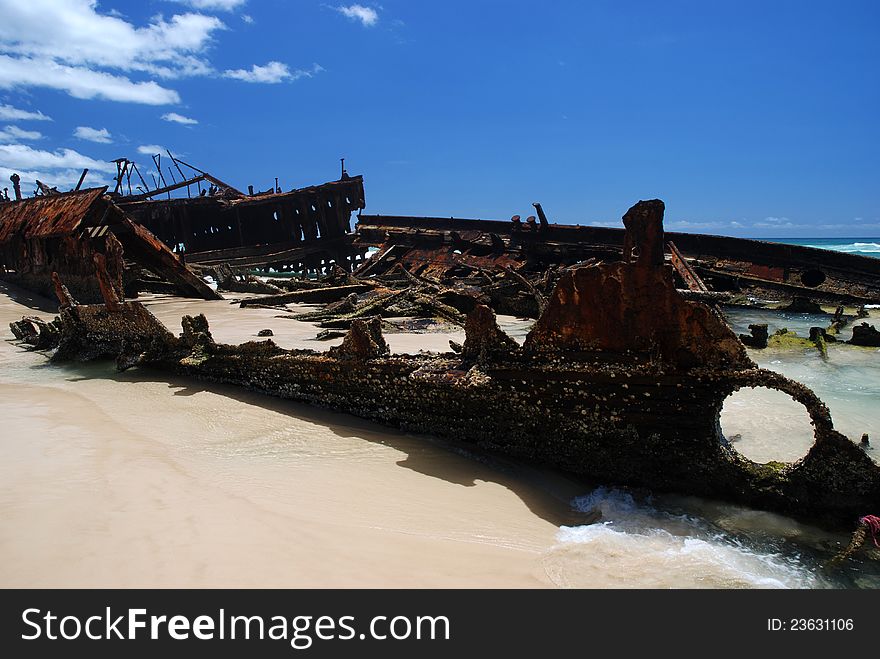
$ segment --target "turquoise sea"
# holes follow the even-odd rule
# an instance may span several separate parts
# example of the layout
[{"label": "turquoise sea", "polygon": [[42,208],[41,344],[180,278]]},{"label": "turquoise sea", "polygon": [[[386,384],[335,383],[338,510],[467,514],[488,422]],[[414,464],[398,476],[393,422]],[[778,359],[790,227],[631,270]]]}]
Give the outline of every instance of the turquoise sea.
[{"label": "turquoise sea", "polygon": [[844,237],[840,238],[803,238],[781,239],[761,239],[779,243],[800,245],[819,248],[880,258],[880,237],[858,238]]}]

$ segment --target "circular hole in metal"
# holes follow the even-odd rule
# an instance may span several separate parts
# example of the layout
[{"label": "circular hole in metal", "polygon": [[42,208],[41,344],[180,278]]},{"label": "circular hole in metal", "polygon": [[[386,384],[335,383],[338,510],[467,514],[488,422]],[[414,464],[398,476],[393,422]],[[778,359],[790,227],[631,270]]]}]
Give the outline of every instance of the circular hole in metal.
[{"label": "circular hole in metal", "polygon": [[742,388],[725,398],[719,419],[722,434],[732,447],[747,458],[757,463],[780,462],[794,462],[806,454],[814,442],[814,432],[806,409],[786,394],[772,389],[760,388]]},{"label": "circular hole in metal", "polygon": [[800,279],[802,284],[807,287],[814,288],[825,282],[826,278],[825,273],[818,269],[811,269],[802,273]]}]

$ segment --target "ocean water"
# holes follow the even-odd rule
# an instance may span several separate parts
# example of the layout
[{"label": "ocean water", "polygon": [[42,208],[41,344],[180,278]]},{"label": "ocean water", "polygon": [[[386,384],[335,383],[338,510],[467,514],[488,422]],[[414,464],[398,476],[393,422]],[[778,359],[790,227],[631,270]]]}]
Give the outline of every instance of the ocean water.
[{"label": "ocean water", "polygon": [[[880,551],[863,552],[843,568],[829,572],[822,567],[848,542],[845,534],[828,532],[788,517],[705,499],[601,487],[573,498],[574,509],[602,515],[597,523],[559,527],[558,544],[543,560],[556,585],[571,587],[594,587],[600,583],[618,587],[751,588],[880,588]],[[793,351],[749,350],[750,357],[760,366],[781,373],[811,387],[829,407],[837,429],[855,441],[867,432],[873,444],[866,452],[875,462],[880,462],[880,366],[880,350],[831,345],[826,360],[814,350]],[[813,431],[804,408],[783,393],[765,389],[743,389],[726,399],[720,420],[721,430],[735,449],[756,462],[794,461],[804,456],[813,443]],[[726,312],[735,329],[742,332],[751,321],[787,326],[800,332],[819,322],[817,318],[774,318],[778,313],[731,309]]]},{"label": "ocean water", "polygon": [[561,527],[557,535],[558,546],[543,559],[558,585],[569,587],[590,587],[594,584],[611,582],[618,587],[648,587],[715,588],[824,588],[856,585],[849,576],[824,572],[822,547],[835,544],[835,539],[816,529],[795,523],[785,517],[692,498],[660,497],[601,486],[591,492],[575,498],[572,503],[577,510],[601,513],[601,519],[593,524]]},{"label": "ocean water", "polygon": [[806,238],[784,239],[765,239],[774,242],[806,246],[829,250],[863,255],[880,258],[880,237],[862,237],[856,238],[843,237],[839,238]]}]

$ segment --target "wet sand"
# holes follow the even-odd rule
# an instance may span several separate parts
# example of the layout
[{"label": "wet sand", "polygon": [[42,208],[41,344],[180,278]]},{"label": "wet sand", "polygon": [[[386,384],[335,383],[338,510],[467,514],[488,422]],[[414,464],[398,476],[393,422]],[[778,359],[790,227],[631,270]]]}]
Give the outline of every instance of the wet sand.
[{"label": "wet sand", "polygon": [[[110,363],[57,366],[4,340],[0,342],[0,412],[5,423],[0,448],[0,587],[67,587],[812,587],[826,585],[800,547],[785,549],[792,538],[811,547],[846,541],[782,517],[690,499],[680,513],[668,513],[680,503],[636,500],[616,490],[599,492],[561,476],[396,431],[350,417],[233,388],[178,379],[163,373],[135,370],[118,375]],[[314,342],[314,325],[275,317],[279,312],[263,309],[242,310],[226,301],[207,302],[157,297],[144,301],[175,332],[183,313],[207,313],[215,339],[229,343],[253,339],[258,329],[271,328],[281,346],[322,349],[339,342]],[[0,283],[0,335],[11,339],[8,325],[40,302]],[[393,351],[444,350],[458,334],[387,335]],[[756,530],[773,542],[744,543],[742,534]],[[603,523],[587,525],[588,513],[597,507],[603,511]],[[522,322],[502,320],[523,335]],[[52,317],[52,303],[47,301],[42,317]]]},{"label": "wet sand", "polygon": [[[48,367],[43,357],[1,341],[0,346],[0,408],[5,428],[0,446],[0,579],[2,586],[250,586],[254,587],[335,586],[549,586],[539,557],[554,541],[557,526],[544,518],[566,513],[567,503],[509,478],[473,459],[349,417],[233,389],[134,374],[116,375],[109,364]],[[230,311],[228,303],[172,302],[152,307],[163,320],[179,322],[181,307],[207,309],[213,321]],[[1,295],[0,314],[4,338],[9,338],[8,323],[30,310]],[[236,340],[231,322],[214,321],[211,328],[219,340]],[[281,345],[296,335],[283,329],[304,324],[275,320]],[[265,326],[263,310],[256,310],[254,328]]]}]

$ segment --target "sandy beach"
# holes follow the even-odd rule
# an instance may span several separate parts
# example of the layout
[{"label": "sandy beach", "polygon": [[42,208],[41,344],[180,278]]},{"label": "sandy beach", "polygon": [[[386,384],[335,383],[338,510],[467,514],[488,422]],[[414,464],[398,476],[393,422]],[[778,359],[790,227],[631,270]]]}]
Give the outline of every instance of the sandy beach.
[{"label": "sandy beach", "polygon": [[[348,417],[229,388],[115,373],[110,363],[52,368],[41,355],[26,352],[0,341],[0,405],[4,421],[0,482],[2,579],[3,586],[241,586],[264,587],[321,586],[541,586],[553,583],[541,567],[541,554],[553,545],[557,525],[548,520],[567,514],[568,503],[449,450]],[[0,319],[3,327],[29,310],[2,295]],[[178,306],[209,304],[177,302],[153,307],[163,319],[180,316]],[[235,340],[221,321],[211,327],[220,340]],[[230,306],[223,301],[215,306],[223,313]]]},{"label": "sandy beach", "polygon": [[[230,387],[181,380],[165,374],[136,370],[118,374],[109,362],[57,366],[4,340],[0,342],[0,403],[5,427],[0,445],[0,584],[6,587],[396,587],[810,587],[830,585],[796,546],[797,560],[778,548],[793,539],[808,548],[846,540],[778,516],[707,502],[686,500],[682,517],[674,517],[652,499],[639,500],[621,492],[597,490],[559,475],[402,433],[351,417]],[[323,349],[334,343],[314,342],[314,325],[277,317],[273,309],[241,309],[227,301],[202,302],[157,296],[143,301],[175,332],[183,313],[206,313],[217,341],[250,341],[259,329],[272,328],[281,346]],[[41,317],[52,317],[52,305],[4,284],[0,296],[0,323],[4,339],[11,338],[7,324],[42,305]],[[457,334],[387,335],[393,351],[443,350]],[[742,544],[736,535],[756,532],[773,537],[771,544]],[[586,524],[596,509],[603,513],[602,524]]]}]

